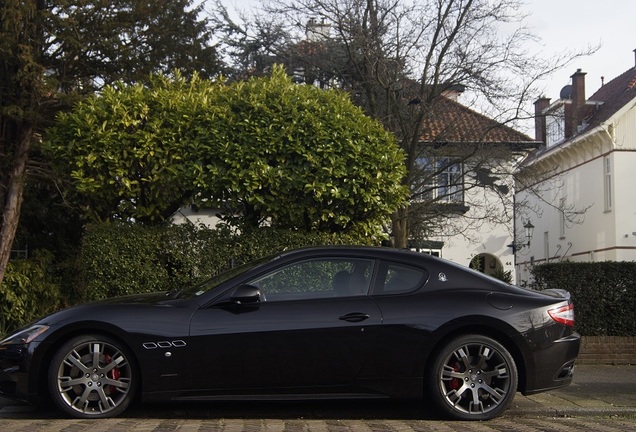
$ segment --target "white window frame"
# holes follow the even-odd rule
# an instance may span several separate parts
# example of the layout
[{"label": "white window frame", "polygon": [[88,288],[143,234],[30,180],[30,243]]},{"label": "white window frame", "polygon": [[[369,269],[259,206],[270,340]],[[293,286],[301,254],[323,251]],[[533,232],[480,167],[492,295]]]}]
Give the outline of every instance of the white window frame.
[{"label": "white window frame", "polygon": [[546,146],[549,148],[562,142],[565,138],[565,111],[563,106],[558,108],[554,113],[546,115]]},{"label": "white window frame", "polygon": [[[441,168],[443,168],[440,172],[435,175],[433,179],[434,183],[430,183],[423,187],[422,189],[431,191],[432,195],[429,195],[430,198],[445,203],[461,204],[464,203],[464,171],[461,159],[449,157],[439,157],[434,159],[430,164],[433,168],[428,170],[436,172]],[[426,199],[424,194],[418,201],[422,201]],[[427,163],[426,158],[419,158]]]},{"label": "white window frame", "polygon": [[604,181],[603,185],[604,191],[604,208],[605,212],[612,211],[613,207],[612,192],[613,192],[612,183],[612,165],[610,155],[603,157],[603,169]]},{"label": "white window frame", "polygon": [[566,234],[566,219],[565,214],[566,198],[561,198],[559,204],[559,216],[560,220],[559,227],[559,235],[561,239],[564,239]]}]

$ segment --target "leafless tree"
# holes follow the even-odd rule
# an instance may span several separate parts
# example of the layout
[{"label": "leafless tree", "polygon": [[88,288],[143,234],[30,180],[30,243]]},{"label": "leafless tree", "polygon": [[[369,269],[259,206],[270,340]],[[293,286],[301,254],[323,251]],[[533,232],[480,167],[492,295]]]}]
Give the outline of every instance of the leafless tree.
[{"label": "leafless tree", "polygon": [[[434,230],[459,210],[455,207],[435,205],[449,200],[442,192],[431,193],[441,172],[458,163],[471,170],[474,181],[470,181],[466,169],[452,192],[468,198],[482,187],[490,188],[506,200],[512,196],[504,191],[501,181],[483,182],[484,176],[501,178],[489,164],[509,174],[519,155],[514,148],[496,150],[484,133],[482,142],[472,140],[464,146],[444,140],[443,136],[435,135],[423,141],[429,117],[436,113],[436,101],[455,85],[462,84],[467,88],[467,104],[487,114],[501,125],[517,126],[533,116],[527,110],[541,93],[540,81],[578,57],[593,52],[591,47],[578,52],[566,51],[548,59],[540,55],[540,40],[524,26],[523,1],[516,0],[273,0],[264,6],[257,20],[245,16],[241,21],[249,26],[218,21],[219,29],[230,29],[225,42],[248,49],[247,40],[257,41],[260,54],[284,63],[306,78],[305,82],[336,85],[350,92],[355,102],[394,133],[406,155],[407,176],[402,180],[413,190],[412,205],[394,214],[392,231],[395,247],[405,247],[410,234]],[[277,39],[264,42],[264,29],[285,29]],[[505,216],[491,208],[484,216],[495,219]],[[443,152],[450,152],[447,167],[438,163]],[[496,158],[486,161],[483,157],[486,148]]]}]

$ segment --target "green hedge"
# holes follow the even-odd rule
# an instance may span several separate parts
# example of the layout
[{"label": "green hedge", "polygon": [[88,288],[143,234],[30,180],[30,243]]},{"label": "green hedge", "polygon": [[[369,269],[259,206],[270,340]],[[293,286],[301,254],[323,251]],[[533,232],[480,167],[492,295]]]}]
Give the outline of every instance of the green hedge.
[{"label": "green hedge", "polygon": [[237,234],[226,228],[209,229],[188,224],[153,227],[128,224],[106,224],[89,225],[83,237],[80,261],[82,272],[82,282],[77,284],[74,302],[82,302],[129,294],[169,290],[206,279],[224,270],[278,251],[287,250],[312,245],[341,244],[369,244],[369,240],[349,235],[305,232],[264,228]]},{"label": "green hedge", "polygon": [[5,334],[43,315],[47,314],[60,308],[62,303],[62,298],[58,284],[54,282],[55,278],[49,273],[53,257],[51,253],[39,252],[30,260],[19,260],[9,263],[5,277],[0,287],[0,337]]},{"label": "green hedge", "polygon": [[556,288],[566,289],[572,294],[572,298],[575,305],[576,323],[576,328],[581,334],[589,336],[631,336],[636,335],[636,262],[610,262],[595,263],[559,263],[538,265],[533,268],[535,281],[533,288],[537,289]]}]

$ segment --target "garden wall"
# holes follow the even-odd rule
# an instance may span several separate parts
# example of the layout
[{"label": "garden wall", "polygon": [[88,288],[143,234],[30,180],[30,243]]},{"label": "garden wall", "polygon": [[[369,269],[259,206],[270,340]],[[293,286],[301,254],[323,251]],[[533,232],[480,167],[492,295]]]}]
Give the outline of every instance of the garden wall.
[{"label": "garden wall", "polygon": [[636,337],[632,336],[583,336],[580,354],[577,360],[576,364],[589,364],[636,365]]}]

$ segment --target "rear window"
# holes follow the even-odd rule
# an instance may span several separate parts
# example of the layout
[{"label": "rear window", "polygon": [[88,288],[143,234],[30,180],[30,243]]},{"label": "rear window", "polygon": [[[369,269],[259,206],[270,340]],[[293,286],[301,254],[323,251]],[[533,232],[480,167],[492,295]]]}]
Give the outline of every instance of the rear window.
[{"label": "rear window", "polygon": [[428,278],[429,274],[426,270],[413,266],[403,264],[383,262],[380,267],[378,286],[374,294],[394,294],[405,293],[414,291],[423,285]]}]

